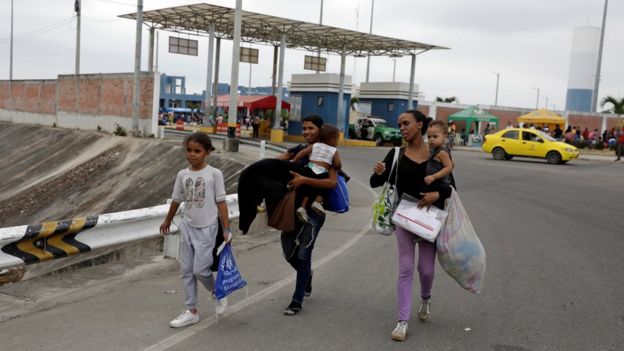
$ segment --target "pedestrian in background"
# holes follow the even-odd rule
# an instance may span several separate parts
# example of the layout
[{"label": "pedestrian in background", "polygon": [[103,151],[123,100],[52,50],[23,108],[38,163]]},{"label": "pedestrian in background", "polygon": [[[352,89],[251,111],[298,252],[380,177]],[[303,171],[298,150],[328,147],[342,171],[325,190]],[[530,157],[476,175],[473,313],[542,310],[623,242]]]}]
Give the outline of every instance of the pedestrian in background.
[{"label": "pedestrian in background", "polygon": [[259,129],[261,120],[259,115],[255,115],[253,119],[252,124],[253,131],[252,138],[259,138]]},{"label": "pedestrian in background", "polygon": [[160,227],[160,232],[164,235],[168,234],[174,217],[181,203],[185,203],[182,221],[177,224],[181,232],[180,245],[180,254],[181,276],[185,297],[186,310],[169,323],[171,328],[178,328],[197,323],[200,319],[197,309],[197,281],[199,280],[212,295],[217,314],[223,314],[227,305],[227,298],[217,299],[214,294],[214,280],[211,268],[213,261],[213,250],[215,246],[219,225],[218,220],[222,220],[224,242],[229,242],[231,237],[223,176],[220,170],[211,166],[206,163],[206,158],[214,149],[210,139],[207,135],[200,132],[196,132],[185,138],[184,145],[186,152],[186,158],[190,167],[180,170],[176,177],[171,204],[167,215]]},{"label": "pedestrian in background", "polygon": [[[430,153],[429,147],[424,141],[423,135],[427,132],[428,125],[431,120],[419,111],[409,110],[399,115],[399,127],[407,146],[401,148],[398,162],[391,174],[395,148],[391,149],[383,161],[375,163],[373,169],[373,174],[370,178],[370,184],[373,188],[381,186],[388,180],[393,185],[396,178],[396,190],[399,196],[406,194],[419,199],[419,206],[434,206],[443,209],[445,199],[451,195],[451,188],[440,186],[438,191],[425,192],[426,186],[425,179]],[[421,301],[418,311],[418,317],[422,322],[430,319],[431,291],[433,283],[436,251],[436,244],[423,240],[418,240],[418,236],[397,226],[394,233],[397,238],[399,261],[397,291],[398,299],[398,323],[390,335],[393,340],[402,341],[406,338],[412,306],[412,290],[415,261],[415,246],[418,242],[418,270],[421,286]]]},{"label": "pedestrian in background", "polygon": [[617,157],[615,161],[620,161],[621,158],[624,154],[624,125],[620,130],[615,132],[615,136],[617,144],[616,145],[616,155]]}]

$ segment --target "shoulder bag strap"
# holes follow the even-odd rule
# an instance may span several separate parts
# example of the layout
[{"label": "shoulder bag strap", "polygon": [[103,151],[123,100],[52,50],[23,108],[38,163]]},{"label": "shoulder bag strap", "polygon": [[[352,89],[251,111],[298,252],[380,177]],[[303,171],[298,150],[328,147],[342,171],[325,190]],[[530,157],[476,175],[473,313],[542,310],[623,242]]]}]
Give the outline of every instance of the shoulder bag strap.
[{"label": "shoulder bag strap", "polygon": [[[394,147],[394,153],[392,165],[390,171],[389,175],[390,177],[393,171],[396,167],[398,162],[400,147]],[[396,175],[398,174],[398,170],[397,168],[397,172],[395,175],[395,181],[394,185],[396,186],[396,179],[397,181]]]}]

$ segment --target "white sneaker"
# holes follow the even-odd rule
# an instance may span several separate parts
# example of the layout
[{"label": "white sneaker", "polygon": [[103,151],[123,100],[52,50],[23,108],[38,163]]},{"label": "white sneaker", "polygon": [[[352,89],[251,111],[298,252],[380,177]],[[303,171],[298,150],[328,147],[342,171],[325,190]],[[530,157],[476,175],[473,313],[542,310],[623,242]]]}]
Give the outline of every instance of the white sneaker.
[{"label": "white sneaker", "polygon": [[308,223],[309,221],[309,220],[306,209],[302,207],[300,207],[296,210],[296,214],[299,220],[304,223]]},{"label": "white sneaker", "polygon": [[429,299],[423,300],[421,301],[418,312],[418,317],[421,321],[425,321],[429,319],[430,315],[430,310],[431,302],[430,297]]},{"label": "white sneaker", "polygon": [[198,323],[200,319],[198,313],[193,313],[189,310],[187,309],[170,322],[170,327],[175,328],[179,328]]},{"label": "white sneaker", "polygon": [[408,324],[407,321],[399,321],[397,325],[393,331],[391,335],[392,340],[399,341],[404,341],[406,338],[408,328]]},{"label": "white sneaker", "polygon": [[326,213],[326,212],[322,204],[316,201],[314,201],[310,206],[313,211],[320,215],[325,215]]},{"label": "white sneaker", "polygon": [[221,315],[224,314],[228,306],[227,296],[222,299],[217,299],[215,295],[213,295],[213,300],[215,304],[215,311],[217,315]]}]

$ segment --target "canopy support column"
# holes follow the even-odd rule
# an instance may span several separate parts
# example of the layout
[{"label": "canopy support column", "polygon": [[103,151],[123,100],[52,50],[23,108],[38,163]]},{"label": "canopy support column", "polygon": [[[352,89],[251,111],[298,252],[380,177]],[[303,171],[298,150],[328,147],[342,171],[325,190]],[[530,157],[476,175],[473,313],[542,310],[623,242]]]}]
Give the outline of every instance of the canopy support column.
[{"label": "canopy support column", "polygon": [[278,46],[276,45],[274,46],[273,61],[272,84],[272,95],[275,96],[276,94],[276,83],[277,75],[278,55]]},{"label": "canopy support column", "polygon": [[344,94],[345,69],[346,63],[346,47],[344,43],[343,45],[341,55],[340,77],[339,82],[339,88],[338,103],[336,119],[337,126],[341,132],[342,131],[345,136],[348,136],[348,128],[345,128],[345,118],[343,109],[344,103],[343,104]]},{"label": "canopy support column", "polygon": [[236,5],[234,27],[231,73],[230,86],[230,97],[228,115],[228,138],[236,138],[237,107],[238,93],[239,66],[240,50],[241,22],[242,0],[237,0]]},{"label": "canopy support column", "polygon": [[281,130],[280,121],[281,123],[281,118],[283,87],[284,61],[286,45],[286,34],[282,34],[281,37],[279,53],[278,78],[277,87],[276,105],[274,113],[274,124],[273,128]]},{"label": "canopy support column", "polygon": [[215,27],[215,23],[210,23],[208,28],[209,34],[208,52],[207,67],[205,100],[204,105],[205,105],[204,112],[204,119],[203,126],[209,126],[209,116],[212,115],[211,97],[212,91],[212,76],[214,49]]},{"label": "canopy support column", "polygon": [[215,67],[213,93],[213,112],[212,114],[216,121],[216,113],[218,109],[217,102],[218,104],[219,84],[219,73],[220,57],[221,39],[219,36],[216,40],[215,61]]},{"label": "canopy support column", "polygon": [[416,54],[412,53],[411,56],[411,66],[410,75],[409,92],[408,103],[407,107],[409,111],[410,110],[414,109],[413,101],[414,85],[415,72],[416,62]]}]

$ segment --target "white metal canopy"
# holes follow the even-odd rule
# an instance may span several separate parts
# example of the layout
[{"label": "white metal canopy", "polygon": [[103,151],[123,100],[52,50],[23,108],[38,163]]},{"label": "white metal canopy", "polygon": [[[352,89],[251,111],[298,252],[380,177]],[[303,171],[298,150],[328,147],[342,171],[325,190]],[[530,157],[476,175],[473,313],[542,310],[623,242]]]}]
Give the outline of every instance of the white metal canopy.
[{"label": "white metal canopy", "polygon": [[[278,46],[284,33],[286,37],[286,44],[288,48],[303,48],[313,52],[319,50],[341,54],[361,56],[396,56],[413,54],[417,51],[425,51],[433,49],[448,49],[444,47],[401,39],[387,37],[334,27],[245,11],[242,11],[241,40],[247,42],[265,43]],[[203,3],[147,11],[143,12],[143,21],[149,25],[162,30],[203,34],[208,33],[209,25],[215,23],[215,36],[229,39],[233,38],[235,9]],[[136,20],[136,13],[129,13],[118,17]]]}]

